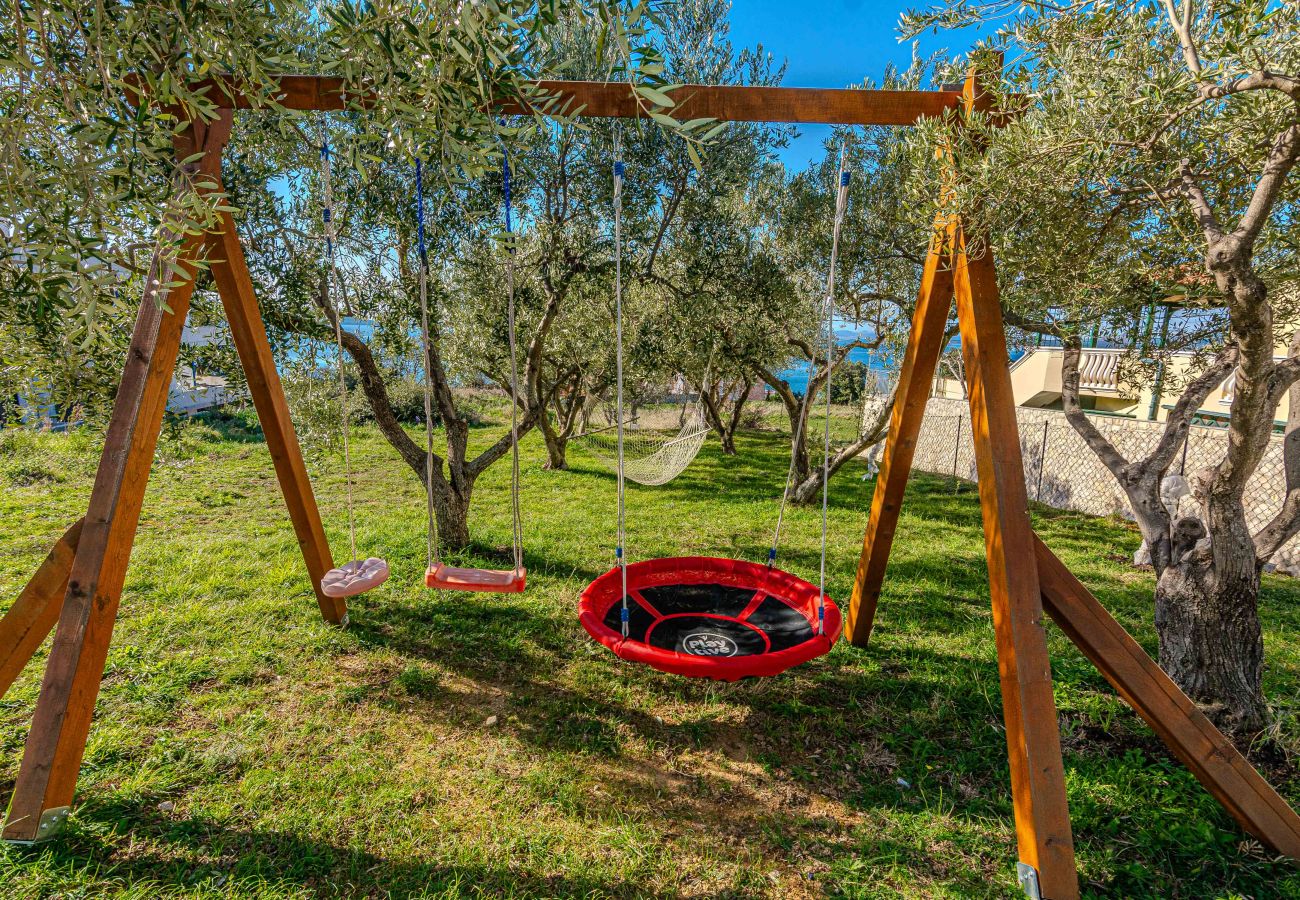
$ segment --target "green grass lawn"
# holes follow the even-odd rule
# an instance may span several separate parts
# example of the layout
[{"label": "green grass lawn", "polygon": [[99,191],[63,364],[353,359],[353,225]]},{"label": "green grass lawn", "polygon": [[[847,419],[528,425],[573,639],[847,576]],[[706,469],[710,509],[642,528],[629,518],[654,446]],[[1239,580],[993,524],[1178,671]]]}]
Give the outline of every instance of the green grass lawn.
[{"label": "green grass lawn", "polygon": [[[580,590],[613,562],[614,479],[578,450],[570,472],[544,472],[538,436],[526,439],[523,486],[529,591],[519,596],[433,594],[423,589],[424,507],[420,484],[373,431],[357,430],[359,550],[388,558],[394,575],[384,587],[353,601],[346,631],[321,621],[266,453],[257,437],[229,424],[220,431],[192,426],[166,440],[153,476],[68,831],[62,840],[35,850],[0,847],[2,897],[319,896],[1016,897],[1014,834],[978,505],[972,486],[917,476],[908,494],[871,649],[839,645],[830,655],[777,678],[729,685],[679,679],[622,662],[586,637],[575,617]],[[1049,626],[1078,861],[1088,895],[1132,897],[1300,897],[1300,873],[1247,839],[1059,632]],[[724,458],[711,441],[687,473],[665,487],[629,489],[629,555],[764,556],[788,459],[780,433],[742,435],[739,458]],[[7,607],[58,535],[84,508],[99,447],[91,434],[0,438],[0,611]],[[1153,650],[1151,575],[1125,566],[1139,539],[1126,524],[1035,507],[1039,532],[1146,647]],[[1286,709],[1273,741],[1252,755],[1292,804],[1300,803],[1295,700],[1300,682],[1300,584],[1269,576],[1262,596],[1270,696]],[[847,596],[873,487],[852,466],[832,484],[830,593]],[[0,704],[0,793],[10,793],[38,688],[43,652]],[[508,464],[486,474],[474,497],[475,561],[492,564],[509,540]],[[341,463],[334,453],[310,460],[324,517],[338,557],[347,552]],[[781,566],[816,580],[820,509],[789,515]],[[475,430],[480,445],[498,431]]]}]

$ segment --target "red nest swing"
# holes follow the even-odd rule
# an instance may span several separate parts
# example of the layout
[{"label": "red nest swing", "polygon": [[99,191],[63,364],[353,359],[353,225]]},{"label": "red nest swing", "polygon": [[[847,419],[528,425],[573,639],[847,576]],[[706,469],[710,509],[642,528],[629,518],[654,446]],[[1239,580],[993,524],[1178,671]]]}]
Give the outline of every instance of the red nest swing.
[{"label": "red nest swing", "polygon": [[705,557],[680,557],[648,560],[627,565],[628,635],[622,633],[621,572],[617,567],[600,576],[585,589],[579,605],[580,621],[589,634],[623,659],[643,663],[666,673],[731,681],[754,676],[772,676],[829,652],[842,628],[841,612],[828,596],[824,602],[824,629],[818,630],[819,588],[781,570],[745,561]]},{"label": "red nest swing", "polygon": [[[645,664],[667,673],[728,681],[777,674],[829,652],[841,633],[841,611],[818,587],[773,567],[785,504],[784,493],[767,566],[739,560],[704,557],[668,557],[627,564],[624,555],[625,520],[624,477],[621,249],[620,234],[623,164],[620,156],[614,164],[615,294],[618,447],[617,452],[617,566],[589,583],[579,602],[580,621],[589,634],[621,658]],[[828,343],[834,340],[833,278],[839,233],[847,200],[848,174],[842,152],[825,315]],[[823,491],[822,570],[824,580],[826,555],[826,495]],[[829,423],[826,432],[826,460],[830,457]],[[793,476],[793,460],[786,487]]]}]

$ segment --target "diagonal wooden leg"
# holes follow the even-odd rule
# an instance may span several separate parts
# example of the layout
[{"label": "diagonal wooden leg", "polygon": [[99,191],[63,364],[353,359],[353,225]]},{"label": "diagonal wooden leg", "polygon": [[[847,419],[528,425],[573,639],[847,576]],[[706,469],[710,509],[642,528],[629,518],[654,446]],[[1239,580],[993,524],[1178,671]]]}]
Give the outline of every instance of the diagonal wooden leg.
[{"label": "diagonal wooden leg", "polygon": [[[151,263],[146,294],[140,306],[82,530],[73,559],[66,592],[3,833],[4,840],[28,842],[52,837],[61,825],[72,800],[156,446],[172,380],[202,244],[202,235],[190,234],[183,239],[175,262],[186,274],[175,286],[171,258],[160,250]],[[194,124],[177,138],[177,157],[186,160],[191,175],[212,176],[219,170],[221,150],[230,134],[231,114],[227,110],[213,122]]]},{"label": "diagonal wooden leg", "polygon": [[208,244],[211,269],[225,308],[232,335],[273,461],[281,488],[322,614],[328,622],[345,625],[347,621],[347,608],[345,599],[327,597],[320,591],[321,580],[334,564],[278,374],[233,218],[227,211],[221,214],[221,231],[209,234]]},{"label": "diagonal wooden leg", "polygon": [[1040,539],[1034,538],[1045,611],[1218,801],[1248,831],[1277,852],[1300,860],[1300,818],[1219,730],[1205,716]]},{"label": "diagonal wooden leg", "polygon": [[1079,896],[1060,744],[1032,528],[1029,520],[1020,446],[998,290],[991,250],[970,259],[963,229],[958,228],[954,286],[969,392],[969,401],[985,537],[1022,879],[1036,878],[1043,897],[1065,900]]},{"label": "diagonal wooden leg", "polygon": [[867,646],[900,511],[937,363],[944,347],[944,338],[953,295],[953,276],[951,264],[951,230],[937,221],[925,264],[909,340],[899,377],[887,440],[874,491],[872,505],[844,627],[845,637],[859,647]]},{"label": "diagonal wooden leg", "polygon": [[[35,841],[55,834],[71,802],[97,695],[174,369],[193,284],[194,265],[202,240],[196,235],[184,243],[180,263],[189,270],[187,280],[160,299],[149,295],[142,301],[82,531],[72,565],[67,590],[3,834],[7,841]],[[167,270],[156,260],[150,277],[167,281]]]},{"label": "diagonal wooden leg", "polygon": [[73,524],[53,547],[45,560],[0,622],[0,698],[4,695],[58,621],[73,559],[81,534],[84,519]]}]

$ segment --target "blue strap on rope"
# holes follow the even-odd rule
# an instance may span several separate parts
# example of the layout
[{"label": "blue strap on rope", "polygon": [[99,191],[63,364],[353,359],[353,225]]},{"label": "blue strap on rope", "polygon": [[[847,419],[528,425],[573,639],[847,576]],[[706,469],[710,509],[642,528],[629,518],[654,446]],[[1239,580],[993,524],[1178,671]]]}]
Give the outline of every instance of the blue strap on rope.
[{"label": "blue strap on rope", "polygon": [[[512,234],[512,221],[511,216],[512,202],[510,168],[508,154],[503,151],[503,176],[504,196],[505,226],[507,234]],[[513,245],[509,249],[513,254]]]},{"label": "blue strap on rope", "polygon": [[[330,161],[330,151],[328,141],[328,137],[322,142],[320,153],[324,165],[329,165]],[[331,222],[331,208],[328,204],[322,207],[323,223],[327,225]],[[326,247],[327,253],[332,259],[333,253],[333,244],[328,227],[326,230]]]}]

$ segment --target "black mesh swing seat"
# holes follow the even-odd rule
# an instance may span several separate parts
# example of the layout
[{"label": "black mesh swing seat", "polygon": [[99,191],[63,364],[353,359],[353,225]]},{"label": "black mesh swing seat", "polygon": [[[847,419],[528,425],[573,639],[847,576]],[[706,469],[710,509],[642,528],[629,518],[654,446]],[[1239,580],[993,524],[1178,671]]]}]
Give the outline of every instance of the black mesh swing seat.
[{"label": "black mesh swing seat", "polygon": [[[586,631],[620,657],[675,674],[732,681],[745,677],[773,675],[829,652],[841,630],[841,613],[828,596],[820,605],[818,587],[778,569],[739,560],[704,557],[681,557],[650,560],[627,565],[627,636],[623,636],[622,574],[616,567],[589,584],[580,602],[580,619]],[[818,606],[824,610],[824,626],[818,629]]]}]

